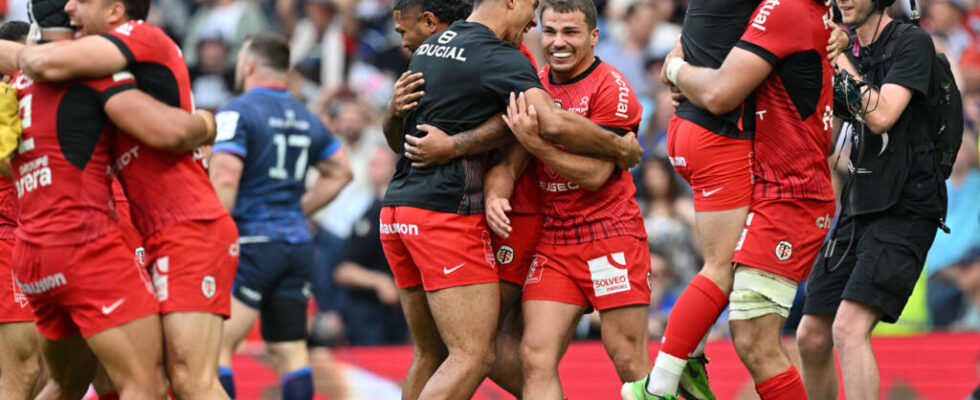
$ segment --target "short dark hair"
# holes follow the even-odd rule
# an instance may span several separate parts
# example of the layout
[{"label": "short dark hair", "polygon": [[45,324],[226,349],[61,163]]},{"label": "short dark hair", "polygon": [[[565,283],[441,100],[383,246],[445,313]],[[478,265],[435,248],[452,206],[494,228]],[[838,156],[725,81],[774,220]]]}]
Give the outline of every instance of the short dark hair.
[{"label": "short dark hair", "polygon": [[585,15],[585,20],[590,31],[597,26],[597,10],[593,0],[543,0],[540,13],[542,17],[545,10],[552,9],[559,13],[569,13],[579,11]]},{"label": "short dark hair", "polygon": [[8,21],[0,25],[0,39],[24,43],[29,32],[30,28],[30,24],[22,21]]},{"label": "short dark hair", "polygon": [[250,43],[247,51],[261,60],[264,65],[278,72],[285,72],[289,69],[290,53],[289,44],[285,37],[278,34],[260,33],[250,36],[246,41]]},{"label": "short dark hair", "polygon": [[473,7],[473,0],[396,0],[392,9],[404,13],[410,9],[417,8],[422,12],[430,12],[438,18],[441,22],[450,24],[458,20],[466,19],[472,11]]},{"label": "short dark hair", "polygon": [[132,20],[145,20],[148,16],[151,3],[151,0],[103,0],[103,4],[107,6],[112,3],[117,1],[123,4],[127,16]]}]

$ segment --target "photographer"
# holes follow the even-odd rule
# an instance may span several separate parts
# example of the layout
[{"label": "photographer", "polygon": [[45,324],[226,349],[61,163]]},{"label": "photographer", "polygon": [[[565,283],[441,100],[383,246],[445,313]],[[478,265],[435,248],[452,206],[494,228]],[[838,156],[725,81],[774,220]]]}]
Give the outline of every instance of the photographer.
[{"label": "photographer", "polygon": [[934,68],[936,55],[932,41],[926,33],[907,22],[893,20],[884,11],[895,0],[839,0],[838,4],[845,23],[853,29],[852,50],[837,58],[837,66],[841,72],[837,80],[850,83],[835,97],[836,115],[851,123],[852,148],[849,164],[850,177],[841,194],[841,214],[813,269],[798,337],[808,398],[820,399],[836,398],[838,385],[833,353],[835,345],[840,358],[845,392],[847,399],[879,399],[880,380],[870,341],[870,332],[879,321],[894,323],[898,318],[922,270],[926,255],[945,216],[947,200],[943,172],[937,157],[927,100],[940,68]]}]

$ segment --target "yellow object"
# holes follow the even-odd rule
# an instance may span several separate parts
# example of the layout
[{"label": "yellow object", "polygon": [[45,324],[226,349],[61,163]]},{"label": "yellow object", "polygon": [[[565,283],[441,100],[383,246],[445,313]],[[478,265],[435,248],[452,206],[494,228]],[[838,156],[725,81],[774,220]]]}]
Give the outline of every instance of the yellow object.
[{"label": "yellow object", "polygon": [[19,114],[19,105],[16,89],[7,83],[0,83],[0,160],[7,159],[17,148],[22,132],[21,120]]},{"label": "yellow object", "polygon": [[929,316],[926,297],[927,275],[925,272],[927,268],[923,268],[923,272],[920,276],[908,301],[902,313],[897,322],[893,324],[879,323],[873,331],[873,336],[891,336],[914,335],[925,333],[929,330]]}]

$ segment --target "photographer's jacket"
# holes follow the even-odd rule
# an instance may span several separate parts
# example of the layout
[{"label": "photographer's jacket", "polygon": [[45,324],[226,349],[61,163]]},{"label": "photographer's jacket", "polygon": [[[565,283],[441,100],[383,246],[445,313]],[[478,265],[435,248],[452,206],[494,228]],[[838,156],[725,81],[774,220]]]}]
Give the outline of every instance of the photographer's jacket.
[{"label": "photographer's jacket", "polygon": [[[907,22],[894,20],[882,29],[879,38],[867,47],[859,47],[856,37],[852,36],[849,57],[866,81],[876,90],[887,84],[898,84],[913,91],[912,99],[893,127],[880,135],[873,134],[867,127],[854,129],[855,138],[850,160],[851,176],[850,189],[841,200],[850,215],[861,215],[884,211],[940,218],[945,216],[946,200],[945,185],[933,150],[922,150],[933,139],[928,131],[925,100],[928,95],[935,49],[930,36],[920,29],[907,29],[893,36],[896,26]],[[877,105],[873,97],[870,103],[864,105],[866,110],[873,110]],[[891,46],[892,54],[884,54],[889,40],[897,43]]]}]

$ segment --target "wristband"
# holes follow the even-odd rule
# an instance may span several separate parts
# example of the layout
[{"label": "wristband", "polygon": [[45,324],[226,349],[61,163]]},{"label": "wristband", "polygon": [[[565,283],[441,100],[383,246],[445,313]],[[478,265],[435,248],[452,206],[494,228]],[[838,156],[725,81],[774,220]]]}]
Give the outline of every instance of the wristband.
[{"label": "wristband", "polygon": [[666,77],[671,83],[676,86],[677,84],[677,75],[680,68],[684,65],[688,64],[686,61],[680,58],[674,58],[667,64]]}]

